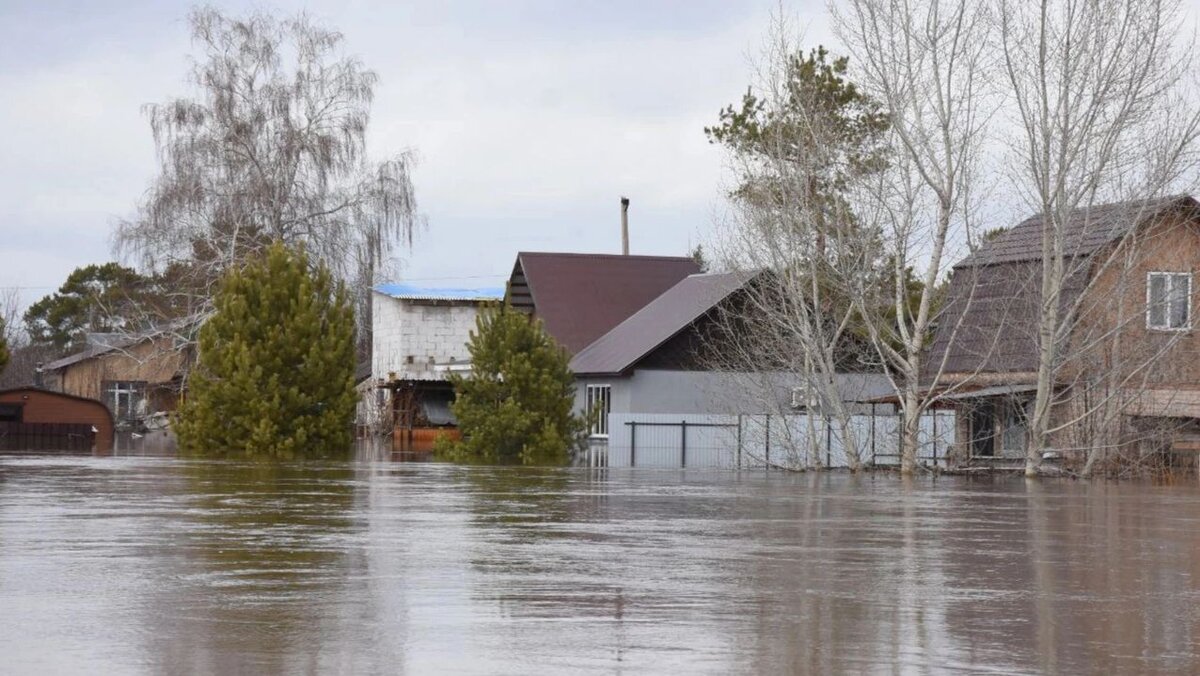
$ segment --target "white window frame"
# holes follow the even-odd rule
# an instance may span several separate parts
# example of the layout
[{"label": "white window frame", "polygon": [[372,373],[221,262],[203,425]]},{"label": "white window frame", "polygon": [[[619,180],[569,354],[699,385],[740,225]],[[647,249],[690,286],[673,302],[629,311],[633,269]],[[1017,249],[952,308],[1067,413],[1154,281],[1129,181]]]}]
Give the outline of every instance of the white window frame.
[{"label": "white window frame", "polygon": [[[1147,329],[1157,331],[1190,331],[1192,323],[1192,297],[1193,287],[1192,274],[1188,272],[1177,272],[1156,271],[1147,273],[1146,292],[1146,323]],[[1186,278],[1187,282],[1186,304],[1186,320],[1183,326],[1171,326],[1171,299],[1174,286],[1181,278]],[[1154,308],[1152,294],[1152,280],[1157,277],[1166,278],[1164,315],[1165,324],[1159,325],[1153,323],[1152,312]]]},{"label": "white window frame", "polygon": [[117,422],[137,420],[145,412],[137,410],[144,405],[147,387],[145,381],[105,381],[106,404],[110,403],[110,411]]},{"label": "white window frame", "polygon": [[[611,412],[611,393],[612,389],[610,384],[587,384],[585,391],[586,410],[589,422],[589,433],[592,438],[609,438],[609,416]],[[602,401],[604,407],[603,414],[593,419],[594,404],[598,401]]]}]

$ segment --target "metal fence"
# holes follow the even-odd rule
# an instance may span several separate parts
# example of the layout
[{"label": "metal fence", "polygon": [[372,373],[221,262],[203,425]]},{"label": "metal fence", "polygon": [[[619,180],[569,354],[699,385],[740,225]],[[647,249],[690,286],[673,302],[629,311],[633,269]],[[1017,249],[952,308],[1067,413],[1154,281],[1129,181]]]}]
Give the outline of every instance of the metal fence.
[{"label": "metal fence", "polygon": [[95,443],[96,433],[91,424],[61,423],[32,423],[0,422],[0,450],[9,451],[90,451]]},{"label": "metal fence", "polygon": [[[880,466],[899,465],[901,453],[901,422],[897,415],[854,415],[848,422],[845,434],[839,421],[817,415],[614,414],[609,416],[609,436],[606,444],[593,440],[584,459],[586,465],[596,467],[695,468],[747,469],[768,467],[799,468],[824,467],[847,467],[854,448],[860,463]],[[945,466],[947,453],[954,440],[955,418],[952,411],[934,411],[923,415],[918,435],[918,459],[932,466]],[[843,437],[854,440],[852,448]]]}]

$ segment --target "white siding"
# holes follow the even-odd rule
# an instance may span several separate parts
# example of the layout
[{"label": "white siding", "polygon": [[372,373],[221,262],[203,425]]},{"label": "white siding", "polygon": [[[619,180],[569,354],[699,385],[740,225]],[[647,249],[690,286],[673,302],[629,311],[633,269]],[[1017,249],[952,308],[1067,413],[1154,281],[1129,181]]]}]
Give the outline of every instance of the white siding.
[{"label": "white siding", "polygon": [[469,362],[466,344],[474,327],[479,305],[472,301],[443,301],[436,304],[395,298],[376,292],[373,296],[373,339],[372,378],[385,380],[398,379],[439,380],[445,376],[435,371],[432,365]]}]

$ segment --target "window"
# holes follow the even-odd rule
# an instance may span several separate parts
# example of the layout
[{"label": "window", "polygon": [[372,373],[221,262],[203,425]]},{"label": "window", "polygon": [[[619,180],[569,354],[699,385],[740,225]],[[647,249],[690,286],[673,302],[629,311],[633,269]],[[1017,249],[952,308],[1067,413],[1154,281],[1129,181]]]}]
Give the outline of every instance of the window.
[{"label": "window", "polygon": [[1024,456],[1026,448],[1027,416],[1024,408],[1019,401],[1008,401],[1004,408],[1004,413],[1002,435],[1002,453],[1004,457],[1019,458]]},{"label": "window", "polygon": [[1182,330],[1190,328],[1191,282],[1192,277],[1190,273],[1150,272],[1148,276],[1147,287],[1147,327],[1151,329],[1170,330]]},{"label": "window", "polygon": [[104,381],[102,385],[104,393],[104,402],[109,408],[117,422],[132,421],[145,416],[146,412],[145,389],[146,383],[142,381]]},{"label": "window", "polygon": [[588,418],[591,422],[590,431],[591,436],[604,437],[609,436],[609,414],[611,410],[611,385],[586,385],[586,405]]}]

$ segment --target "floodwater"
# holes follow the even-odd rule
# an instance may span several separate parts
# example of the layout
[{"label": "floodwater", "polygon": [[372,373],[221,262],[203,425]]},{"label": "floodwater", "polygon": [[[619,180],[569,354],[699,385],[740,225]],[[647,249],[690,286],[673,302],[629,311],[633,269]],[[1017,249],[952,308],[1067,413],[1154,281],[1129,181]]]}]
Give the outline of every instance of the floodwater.
[{"label": "floodwater", "polygon": [[171,674],[484,673],[491,674],[572,673],[1125,673],[1200,672],[1200,490],[1197,486],[924,477],[906,484],[894,476],[698,471],[539,470],[377,462],[266,466],[171,459],[2,456],[0,460],[0,671],[7,673]]}]

